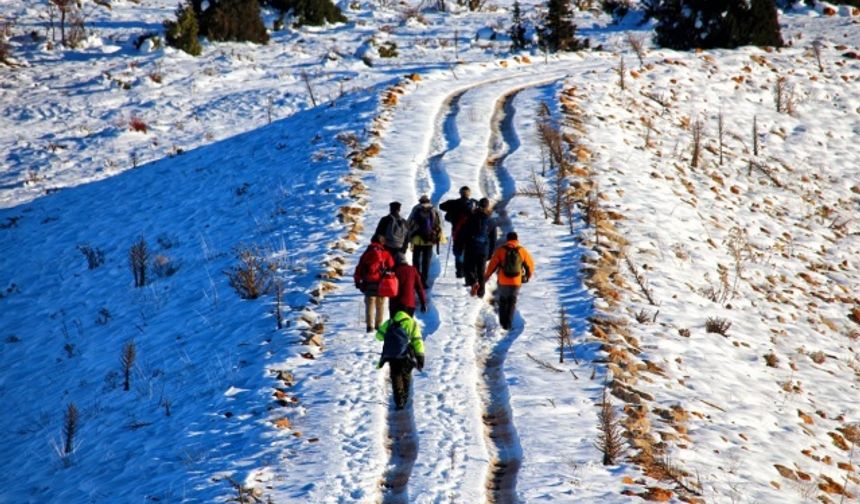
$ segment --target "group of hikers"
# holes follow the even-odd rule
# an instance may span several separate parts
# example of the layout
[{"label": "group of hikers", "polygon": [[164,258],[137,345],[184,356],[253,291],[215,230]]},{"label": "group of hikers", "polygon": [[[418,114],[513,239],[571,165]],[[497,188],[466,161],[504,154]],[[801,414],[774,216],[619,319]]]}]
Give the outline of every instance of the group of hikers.
[{"label": "group of hikers", "polygon": [[[365,319],[367,333],[376,331],[376,339],[384,342],[378,368],[388,362],[396,409],[404,408],[408,400],[412,369],[422,370],[424,366],[424,345],[419,325],[414,317],[417,307],[424,314],[427,310],[430,268],[434,251],[439,254],[441,244],[446,242],[440,213],[427,195],[422,195],[405,220],[401,215],[401,202],[389,203],[389,213],[379,221],[367,250],[362,255],[354,273],[355,286],[365,295]],[[473,200],[469,187],[463,186],[459,192],[460,198],[445,201],[438,206],[445,214],[444,220],[451,223],[451,242],[449,250],[454,252],[456,277],[461,278],[472,296],[484,297],[486,282],[498,272],[499,325],[506,330],[512,329],[518,291],[534,275],[534,262],[528,251],[520,245],[515,231],[507,233],[504,244],[496,248],[498,228],[492,214],[492,206],[487,198]],[[407,263],[406,254],[410,245],[412,250],[411,264]],[[383,323],[386,298],[388,301],[388,319]]]}]

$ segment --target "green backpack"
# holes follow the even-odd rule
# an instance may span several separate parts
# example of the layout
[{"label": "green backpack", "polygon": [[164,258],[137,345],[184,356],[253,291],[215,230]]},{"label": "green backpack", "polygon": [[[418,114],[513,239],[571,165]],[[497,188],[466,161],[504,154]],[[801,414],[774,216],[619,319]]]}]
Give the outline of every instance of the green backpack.
[{"label": "green backpack", "polygon": [[506,247],[506,250],[504,258],[502,262],[502,270],[505,276],[512,278],[520,277],[523,273],[523,259],[519,251],[521,247]]}]

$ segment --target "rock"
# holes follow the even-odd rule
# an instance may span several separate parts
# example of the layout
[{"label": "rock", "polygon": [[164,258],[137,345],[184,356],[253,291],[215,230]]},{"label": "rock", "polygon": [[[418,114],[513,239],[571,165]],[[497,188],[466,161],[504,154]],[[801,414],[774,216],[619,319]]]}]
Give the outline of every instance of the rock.
[{"label": "rock", "polygon": [[291,424],[290,420],[286,417],[282,417],[274,422],[275,427],[282,430],[291,428]]}]

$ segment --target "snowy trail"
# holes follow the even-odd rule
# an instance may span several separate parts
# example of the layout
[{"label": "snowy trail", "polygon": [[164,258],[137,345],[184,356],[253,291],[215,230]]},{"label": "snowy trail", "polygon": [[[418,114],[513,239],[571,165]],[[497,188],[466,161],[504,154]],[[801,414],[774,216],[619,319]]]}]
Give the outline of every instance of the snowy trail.
[{"label": "snowy trail", "polygon": [[[420,397],[423,411],[439,412],[419,435],[423,443],[435,435],[435,444],[419,452],[416,475],[420,488],[438,488],[435,495],[419,496],[420,502],[440,502],[461,496],[469,501],[486,500],[488,488],[487,479],[500,477],[498,457],[508,460],[518,460],[515,428],[513,436],[493,432],[490,441],[486,439],[485,424],[490,416],[502,418],[499,414],[487,415],[485,403],[507,404],[506,395],[494,386],[487,388],[492,399],[483,396],[484,371],[483,356],[478,355],[476,327],[463,322],[482,319],[487,309],[480,301],[468,298],[458,278],[442,278],[436,282],[433,293],[433,303],[438,312],[444,314],[434,334],[428,335],[431,345],[435,339],[441,345],[440,360],[434,363],[434,378],[427,382],[436,384],[436,393],[425,393],[416,385],[416,397]],[[482,173],[488,146],[516,148],[516,134],[506,135],[500,140],[496,138],[501,126],[492,126],[497,122],[504,121],[506,116],[500,106],[512,90],[536,85],[532,82],[515,86],[508,83],[501,86],[489,85],[457,95],[450,101],[457,109],[447,116],[444,127],[449,147],[441,156],[435,157],[444,169],[430,170],[434,186],[457,187],[479,181],[478,187],[486,187]],[[502,486],[513,489],[516,476],[515,464],[507,463]],[[490,128],[471,128],[469,137],[461,138],[458,131],[465,131],[481,114]],[[509,198],[515,190],[509,177],[499,190]],[[458,486],[433,485],[432,480],[463,482]],[[494,147],[491,156],[499,161],[506,154]],[[435,423],[443,427],[438,434],[429,429]],[[437,204],[443,193],[434,191],[434,199]],[[512,430],[512,422],[505,421],[506,430]],[[470,399],[469,404],[462,404],[464,395]],[[423,477],[427,478],[427,483],[420,482]],[[425,454],[433,459],[425,461]],[[419,414],[418,425],[423,424]],[[490,445],[494,454],[488,453]],[[499,448],[504,440],[505,448]]]},{"label": "snowy trail", "polygon": [[[310,385],[319,394],[307,403],[309,411],[327,409],[318,430],[329,433],[316,444],[317,457],[329,460],[330,465],[308,492],[317,502],[486,502],[491,459],[484,422],[483,361],[478,355],[476,324],[487,305],[469,296],[461,280],[454,278],[453,270],[444,275],[445,249],[430,268],[434,279],[428,314],[419,314],[427,347],[427,368],[413,376],[413,400],[403,412],[395,412],[391,403],[387,369],[377,370],[375,364],[381,344],[362,330],[363,299],[347,277],[338,281],[340,289],[327,297],[323,309],[329,341],[321,358],[331,362]],[[477,70],[473,76],[460,76],[455,88],[446,76],[434,82],[432,76],[402,97],[382,139],[382,150],[365,180],[371,204],[365,217],[362,244],[367,242],[379,218],[385,215],[388,201],[401,201],[407,212],[421,193],[429,192],[435,202],[455,196],[451,190],[467,184],[480,193],[482,172],[493,137],[491,125],[502,98],[518,90],[558,80],[568,72],[561,62],[548,65],[540,76],[522,69]],[[352,271],[363,247],[351,256],[345,270]],[[512,194],[512,186],[499,181],[499,194]]]},{"label": "snowy trail", "polygon": [[[482,311],[477,322],[479,334],[477,353],[483,367],[481,374],[483,381],[481,394],[484,405],[483,420],[493,456],[487,481],[488,500],[497,503],[516,502],[516,485],[522,457],[522,450],[510,406],[510,396],[504,371],[504,363],[511,345],[522,332],[521,326],[505,333],[499,330],[494,311],[488,305]],[[495,194],[500,191],[500,196],[494,208],[502,234],[512,230],[512,223],[506,209],[508,203],[516,193],[516,183],[504,166],[505,160],[520,147],[520,141],[514,125],[515,108],[514,99],[522,90],[517,90],[501,98],[497,103],[491,127],[493,133],[488,157],[483,170],[482,183],[486,194]]]},{"label": "snowy trail", "polygon": [[[387,420],[388,427],[386,444],[389,455],[388,469],[383,476],[383,502],[393,504],[409,502],[408,483],[418,452],[418,436],[414,427],[413,400],[406,408],[399,411],[389,405]],[[450,183],[442,165],[442,161],[445,155],[459,144],[459,133],[456,122],[459,111],[459,100],[469,90],[462,90],[451,95],[447,98],[440,109],[434,130],[432,144],[436,151],[419,170],[416,176],[416,190],[418,194],[432,193],[432,200],[438,203],[438,199],[448,191]],[[434,256],[431,268],[431,286],[441,273],[438,257]],[[429,317],[425,317],[424,337],[435,332],[435,327],[427,323]],[[438,321],[438,309],[431,304],[429,315]]]}]

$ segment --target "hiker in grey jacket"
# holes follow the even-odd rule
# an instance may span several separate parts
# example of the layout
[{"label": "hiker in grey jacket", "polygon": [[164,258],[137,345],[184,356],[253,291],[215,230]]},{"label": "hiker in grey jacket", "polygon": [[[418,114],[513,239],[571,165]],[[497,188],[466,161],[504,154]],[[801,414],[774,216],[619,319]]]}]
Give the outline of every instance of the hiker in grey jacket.
[{"label": "hiker in grey jacket", "polygon": [[389,204],[390,213],[379,221],[374,234],[385,236],[385,247],[394,257],[399,252],[405,253],[408,245],[408,227],[406,219],[400,217],[401,203],[396,201]]}]

